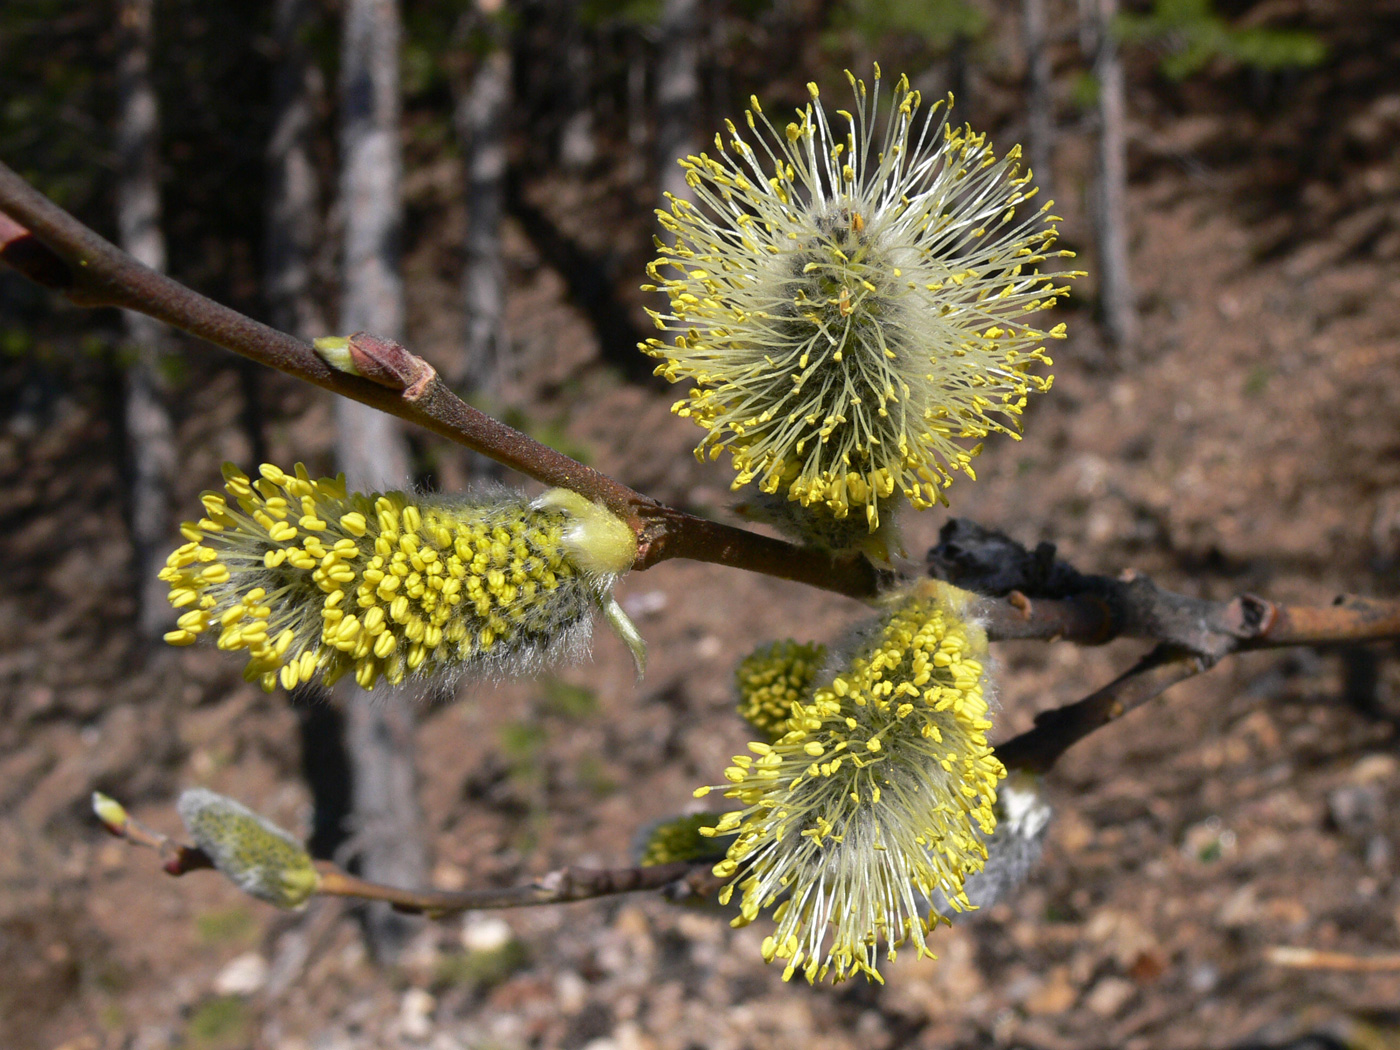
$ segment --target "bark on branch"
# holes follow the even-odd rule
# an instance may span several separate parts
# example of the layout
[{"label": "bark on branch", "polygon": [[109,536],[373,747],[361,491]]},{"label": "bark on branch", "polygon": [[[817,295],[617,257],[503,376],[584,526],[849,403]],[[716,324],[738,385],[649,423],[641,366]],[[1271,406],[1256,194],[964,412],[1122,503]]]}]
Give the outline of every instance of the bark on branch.
[{"label": "bark on branch", "polygon": [[1157,646],[1127,673],[1078,702],[1039,715],[1033,729],[997,747],[997,755],[1008,767],[1044,773],[1072,744],[1233,653],[1252,650],[1400,637],[1400,602],[1341,596],[1329,607],[1288,606],[1245,593],[1223,602],[1200,599],[1166,590],[1144,575],[1129,571],[1116,578],[1082,573],[1056,557],[1054,544],[1042,543],[1032,551],[1004,534],[964,519],[952,519],[941,529],[940,543],[927,554],[930,575],[986,597],[985,613],[988,635],[994,640],[1024,639],[1063,640],[1094,646],[1122,637],[1145,639]]},{"label": "bark on branch", "polygon": [[[511,908],[571,902],[642,891],[661,891],[670,899],[678,901],[710,895],[726,881],[712,876],[713,860],[606,869],[566,866],[519,885],[456,891],[402,888],[360,878],[329,861],[313,862],[319,879],[315,894],[389,903],[398,912],[442,918],[470,910]],[[174,878],[194,871],[215,870],[214,860],[198,846],[188,845],[140,823],[112,799],[94,794],[94,809],[107,832],[136,846],[154,850],[160,857],[163,871]]]},{"label": "bark on branch", "polygon": [[421,389],[397,390],[333,369],[306,342],[254,320],[145,267],[32,188],[11,169],[0,162],[0,220],[0,258],[36,282],[64,293],[75,304],[87,307],[111,306],[140,311],[214,344],[338,394],[380,409],[489,457],[545,484],[569,488],[600,502],[629,522],[639,536],[638,570],[674,557],[711,562],[787,579],[858,598],[875,596],[883,577],[865,557],[837,557],[694,516],[666,506],[488,416],[466,404],[437,376]]}]

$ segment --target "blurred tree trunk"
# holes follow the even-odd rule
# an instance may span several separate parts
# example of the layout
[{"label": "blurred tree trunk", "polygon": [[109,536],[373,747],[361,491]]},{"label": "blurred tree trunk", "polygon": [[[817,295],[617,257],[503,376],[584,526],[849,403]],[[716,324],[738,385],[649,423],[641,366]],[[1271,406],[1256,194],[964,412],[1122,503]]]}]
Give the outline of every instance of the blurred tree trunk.
[{"label": "blurred tree trunk", "polygon": [[[399,241],[402,216],[399,129],[399,13],[396,0],[349,0],[345,6],[340,89],[342,164],[340,194],[345,229],[340,328],[346,334],[364,330],[394,339],[403,338],[403,291],[399,268]],[[412,708],[404,695],[391,693],[374,698],[356,685],[345,687],[347,744],[352,773],[351,818],[356,869],[368,879],[404,886],[423,885],[428,868],[416,791]],[[335,402],[338,462],[353,488],[408,484],[409,458],[405,439],[393,417],[340,397]],[[377,903],[365,911],[365,929],[371,952],[378,961],[393,962],[421,923]]]},{"label": "blurred tree trunk", "polygon": [[[302,39],[318,11],[312,0],[276,0],[274,8],[274,54],[271,131],[267,152],[267,204],[265,233],[264,286],[272,325],[308,341],[329,333],[329,326],[315,287],[314,264],[324,232],[321,207],[323,189],[313,154],[316,112],[324,87],[320,73]],[[306,685],[293,692],[292,705],[298,719],[303,773],[312,795],[314,816],[308,847],[316,858],[332,858],[347,838],[353,776],[345,741],[345,719],[321,687]],[[249,399],[257,399],[257,381],[251,378],[245,389]]]},{"label": "blurred tree trunk", "polygon": [[656,162],[660,189],[681,199],[693,200],[693,192],[685,180],[685,173],[677,163],[678,159],[698,152],[694,129],[700,82],[698,69],[700,32],[699,0],[664,0],[659,31],[659,50],[657,64]]},{"label": "blurred tree trunk", "polygon": [[485,395],[488,400],[500,397],[506,377],[507,347],[504,323],[505,281],[501,227],[506,198],[507,155],[505,138],[511,95],[512,61],[508,43],[495,31],[492,49],[481,59],[457,105],[454,119],[464,158],[467,218],[463,286],[466,355],[458,375],[451,377],[456,388]]},{"label": "blurred tree trunk", "polygon": [[565,170],[579,172],[591,166],[597,158],[597,148],[593,109],[592,84],[593,53],[586,29],[580,21],[576,3],[565,2],[557,7],[555,13],[563,39],[563,96],[566,106],[565,120],[561,127],[558,147],[560,163]]},{"label": "blurred tree trunk", "polygon": [[970,37],[966,33],[958,32],[953,35],[950,42],[947,61],[948,65],[949,90],[954,98],[958,123],[976,124],[970,55],[972,44]]},{"label": "blurred tree trunk", "polygon": [[628,147],[628,176],[639,180],[644,178],[647,169],[648,123],[649,109],[647,93],[648,69],[648,49],[642,33],[635,26],[625,37],[627,70],[626,119]]},{"label": "blurred tree trunk", "polygon": [[1028,163],[1035,177],[1035,183],[1041,190],[1039,198],[1042,204],[1053,196],[1052,160],[1054,144],[1054,120],[1052,67],[1049,49],[1044,0],[1022,0],[1023,36],[1027,66],[1026,101],[1028,135]]},{"label": "blurred tree trunk", "polygon": [[[176,459],[172,421],[163,399],[161,368],[165,338],[164,326],[143,314],[125,312],[125,332],[136,353],[127,370],[124,411],[129,479],[128,507],[140,632],[148,638],[160,637],[172,618],[165,594],[167,588],[157,579],[170,539],[170,497]],[[150,78],[153,0],[122,0],[119,9],[121,45],[118,70],[117,141],[119,159],[116,186],[117,225],[122,248],[154,270],[163,271],[166,264],[157,173],[159,120],[156,95]]]},{"label": "blurred tree trunk", "polygon": [[1090,0],[1095,77],[1097,82],[1099,131],[1096,147],[1096,169],[1094,204],[1100,302],[1105,329],[1110,343],[1119,351],[1130,351],[1136,341],[1138,325],[1131,283],[1127,238],[1126,157],[1126,115],[1123,68],[1111,27],[1117,12],[1117,0]]},{"label": "blurred tree trunk", "polygon": [[265,291],[273,326],[308,340],[329,334],[325,315],[315,293],[312,267],[323,233],[321,214],[321,187],[313,153],[316,107],[324,88],[320,74],[301,38],[315,13],[311,0],[274,0],[274,66],[272,132],[267,151],[268,177],[265,241]]}]

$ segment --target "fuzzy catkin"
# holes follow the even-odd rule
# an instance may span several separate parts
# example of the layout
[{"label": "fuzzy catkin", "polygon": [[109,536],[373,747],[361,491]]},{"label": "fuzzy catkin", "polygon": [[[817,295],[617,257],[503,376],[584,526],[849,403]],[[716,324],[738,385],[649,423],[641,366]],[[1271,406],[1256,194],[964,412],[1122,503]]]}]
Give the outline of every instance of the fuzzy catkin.
[{"label": "fuzzy catkin", "polygon": [[251,896],[285,909],[299,908],[318,887],[319,876],[307,850],[289,834],[233,799],[202,788],[184,791],[177,803],[177,810],[190,835],[223,875]]},{"label": "fuzzy catkin", "polygon": [[270,690],[279,682],[288,689],[319,676],[327,685],[350,672],[361,686],[476,674],[524,673],[586,651],[594,613],[601,607],[615,608],[610,588],[635,557],[635,538],[624,522],[575,493],[554,489],[535,499],[504,491],[458,497],[422,497],[401,492],[348,493],[343,477],[312,479],[300,463],[292,475],[265,463],[256,481],[227,464],[225,493],[204,493],[205,518],[181,526],[188,542],[172,553],[160,577],[170,584],[170,601],[181,613],[176,630],[165,636],[172,645],[190,644],[205,632],[215,634],[220,648],[248,653],[245,677]]},{"label": "fuzzy catkin", "polygon": [[733,879],[720,895],[723,903],[737,886],[742,895],[739,925],[755,920],[763,909],[772,908],[777,930],[763,942],[764,958],[786,960],[785,979],[800,971],[812,982],[830,974],[836,982],[861,972],[878,981],[877,942],[885,939],[891,951],[908,941],[920,955],[931,955],[925,936],[942,916],[928,911],[927,901],[940,894],[954,911],[970,907],[963,886],[986,862],[985,837],[994,832],[997,785],[1006,772],[987,743],[986,639],[970,611],[971,596],[936,581],[927,581],[891,600],[886,612],[862,635],[841,667],[806,699],[792,704],[786,733],[774,742],[757,741],[725,771],[724,795],[743,805],[701,833],[738,836],[714,874]]},{"label": "fuzzy catkin", "polygon": [[650,339],[643,346],[665,379],[694,384],[673,410],[707,430],[696,456],[731,454],[736,488],[751,483],[807,507],[819,503],[837,519],[852,513],[873,532],[887,512],[882,505],[899,492],[917,509],[941,501],[954,473],[970,475],[979,440],[994,432],[1016,436],[1029,393],[1050,388],[1044,340],[1064,338],[1063,324],[1043,331],[1034,318],[1068,292],[1039,267],[1053,256],[1056,218],[1029,203],[1035,194],[1016,147],[998,159],[985,135],[936,116],[941,102],[921,111],[920,94],[899,78],[882,122],[878,66],[872,88],[847,73],[855,98],[851,112],[826,113],[814,84],[795,122],[776,127],[752,98],[745,133],[729,121],[714,150],[680,161],[697,203],[675,198],[658,215],[669,236],[648,271],[654,282],[643,288],[667,293],[670,308],[651,315],[675,340]]}]

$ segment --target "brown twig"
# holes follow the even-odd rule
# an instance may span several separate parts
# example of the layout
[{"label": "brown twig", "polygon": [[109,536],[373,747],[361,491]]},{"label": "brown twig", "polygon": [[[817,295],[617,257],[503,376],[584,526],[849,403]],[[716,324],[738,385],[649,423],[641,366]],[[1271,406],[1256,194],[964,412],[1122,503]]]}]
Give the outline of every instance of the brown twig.
[{"label": "brown twig", "polygon": [[1268,949],[1265,956],[1268,962],[1277,966],[1300,969],[1327,970],[1351,973],[1400,973],[1400,953],[1392,953],[1370,956],[1359,956],[1336,952],[1317,950],[1303,947],[1275,946]]},{"label": "brown twig", "polygon": [[795,581],[859,598],[873,597],[882,581],[879,572],[863,557],[841,558],[700,518],[666,506],[484,414],[463,402],[435,373],[418,372],[424,382],[395,387],[333,369],[310,345],[216,302],[139,263],[38,192],[0,162],[0,258],[37,283],[61,292],[77,305],[88,307],[117,307],[139,311],[214,344],[338,394],[378,408],[482,454],[545,484],[568,488],[600,502],[630,523],[640,539],[636,568],[643,569],[672,558],[707,561]]},{"label": "brown twig", "polygon": [[[656,866],[609,869],[563,867],[522,885],[466,891],[418,890],[394,887],[358,878],[330,861],[315,861],[319,881],[314,893],[389,903],[398,911],[425,914],[437,918],[472,910],[510,908],[577,901],[641,891],[661,890],[674,899],[707,896],[723,884],[710,873],[713,862],[678,862]],[[154,850],[162,857],[162,869],[171,876],[181,876],[191,871],[215,869],[213,861],[203,850],[177,841],[134,820],[121,804],[100,793],[93,793],[93,809],[106,831],[135,845]]]},{"label": "brown twig", "polygon": [[1171,687],[1207,669],[1211,665],[1200,656],[1168,646],[1158,646],[1131,669],[1107,685],[1079,701],[1038,715],[1032,729],[996,747],[996,755],[1008,769],[1044,774],[1068,748],[1093,732],[1159,696]]},{"label": "brown twig", "polygon": [[1215,602],[1168,591],[1143,574],[1129,572],[1117,578],[1082,573],[1056,557],[1053,544],[1042,543],[1033,552],[1004,534],[964,519],[952,519],[943,527],[939,544],[928,554],[929,574],[985,596],[984,614],[991,639],[1069,640],[1083,645],[1100,645],[1117,638],[1139,638],[1157,643],[1155,648],[1122,676],[1082,700],[1038,716],[1034,728],[997,747],[997,754],[1008,767],[1043,773],[1074,743],[1235,652],[1400,637],[1400,603],[1342,596],[1327,608],[1282,605],[1248,594]]},{"label": "brown twig", "polygon": [[698,896],[707,891],[706,876],[714,863],[677,862],[663,865],[609,869],[563,867],[532,881],[517,886],[458,891],[400,889],[362,880],[327,862],[316,862],[322,878],[318,893],[391,903],[396,910],[439,918],[469,910],[512,908],[571,902],[634,892],[662,890],[672,897]]},{"label": "brown twig", "polygon": [[177,877],[192,871],[214,869],[213,860],[198,847],[182,844],[162,833],[146,827],[137,821],[116,801],[98,792],[93,793],[93,808],[98,818],[108,832],[135,845],[155,850],[161,856],[163,870],[169,875]]}]

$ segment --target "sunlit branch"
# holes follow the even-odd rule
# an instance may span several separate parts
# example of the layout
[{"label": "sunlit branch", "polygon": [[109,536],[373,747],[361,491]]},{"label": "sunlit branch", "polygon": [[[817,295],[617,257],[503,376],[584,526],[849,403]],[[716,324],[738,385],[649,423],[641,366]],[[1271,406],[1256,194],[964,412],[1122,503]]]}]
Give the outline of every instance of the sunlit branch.
[{"label": "sunlit branch", "polygon": [[33,281],[62,293],[83,307],[118,307],[142,312],[209,342],[333,392],[373,406],[491,458],[545,484],[569,488],[603,504],[630,523],[639,538],[637,569],[644,569],[672,557],[706,561],[766,574],[861,598],[876,594],[881,577],[864,557],[838,557],[704,519],[664,505],[494,419],[464,403],[422,360],[398,347],[416,365],[409,370],[416,381],[390,374],[374,381],[331,368],[312,345],[248,317],[140,264],[27,184],[11,169],[0,163],[0,258]]}]

